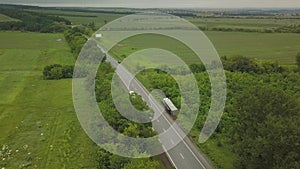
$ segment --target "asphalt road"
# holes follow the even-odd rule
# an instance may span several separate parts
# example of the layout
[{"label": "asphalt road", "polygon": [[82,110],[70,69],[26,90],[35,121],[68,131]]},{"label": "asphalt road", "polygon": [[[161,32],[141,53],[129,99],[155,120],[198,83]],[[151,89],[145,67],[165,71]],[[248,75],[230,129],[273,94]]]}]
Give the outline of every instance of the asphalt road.
[{"label": "asphalt road", "polygon": [[[169,131],[167,135],[161,136],[159,139],[169,159],[176,169],[213,169],[213,167],[209,161],[205,157],[195,145],[191,142],[189,138],[184,136],[184,133],[177,123],[165,112],[164,108],[149,92],[126,68],[118,63],[118,62],[99,46],[102,52],[106,53],[107,59],[113,67],[117,68],[116,72],[119,77],[122,81],[128,90],[128,91],[132,90],[141,95],[143,99],[154,112],[154,116],[152,120],[153,129],[159,133],[162,133],[166,131]],[[169,149],[170,146],[174,146],[173,148]],[[165,150],[170,149],[168,151]],[[176,146],[173,145],[177,144]]]}]

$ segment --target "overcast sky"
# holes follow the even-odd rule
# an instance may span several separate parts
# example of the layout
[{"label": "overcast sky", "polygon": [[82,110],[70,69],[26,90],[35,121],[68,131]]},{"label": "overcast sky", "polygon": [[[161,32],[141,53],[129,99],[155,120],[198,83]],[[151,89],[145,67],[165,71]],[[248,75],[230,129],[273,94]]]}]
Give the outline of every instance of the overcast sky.
[{"label": "overcast sky", "polygon": [[81,6],[85,7],[89,6],[94,7],[121,7],[144,8],[160,8],[173,7],[180,8],[180,7],[187,8],[194,7],[207,8],[205,7],[214,8],[234,8],[241,7],[246,8],[250,7],[273,8],[300,8],[300,0],[0,0],[0,3],[11,3],[26,4],[46,6]]}]

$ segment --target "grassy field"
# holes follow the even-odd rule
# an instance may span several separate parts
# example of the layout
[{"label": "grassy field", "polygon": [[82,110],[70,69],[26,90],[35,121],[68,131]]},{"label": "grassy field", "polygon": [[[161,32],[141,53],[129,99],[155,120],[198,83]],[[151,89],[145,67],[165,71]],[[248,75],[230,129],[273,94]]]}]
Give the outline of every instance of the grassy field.
[{"label": "grassy field", "polygon": [[[295,58],[296,54],[300,51],[300,34],[287,34],[274,33],[270,34],[264,33],[256,33],[234,32],[223,32],[207,31],[206,34],[214,45],[220,56],[229,56],[241,55],[259,60],[267,60],[278,61],[279,64],[286,65],[291,65],[295,64]],[[129,54],[145,48],[162,48],[173,52],[179,56],[188,63],[193,63],[198,60],[195,56],[189,49],[181,43],[170,38],[162,36],[151,34],[145,35],[140,35],[129,38],[121,42],[117,45],[110,51],[118,60],[122,60],[123,58],[128,56]]]},{"label": "grassy field", "polygon": [[46,34],[32,33],[10,32],[0,32],[0,99],[0,146],[7,145],[11,153],[10,157],[0,160],[0,167],[11,168],[78,168],[82,167],[87,168],[94,168],[93,152],[95,145],[88,138],[82,130],[79,124],[73,108],[71,90],[71,80],[63,80],[55,81],[43,80],[42,74],[42,70],[45,65],[56,63],[65,64],[74,64],[74,59],[67,45],[64,41],[58,42],[55,40],[64,37],[60,34]]},{"label": "grassy field", "polygon": [[300,51],[300,34],[278,33],[256,33],[234,32],[223,32],[207,31],[206,34],[214,45],[218,52],[220,56],[228,55],[226,56],[242,55],[248,57],[254,58],[260,60],[267,60],[278,61],[279,64],[286,65],[290,65],[295,64],[295,58],[296,54]]},{"label": "grassy field", "polygon": [[0,14],[0,22],[4,22],[13,21],[18,21],[18,20],[2,14]]},{"label": "grassy field", "polygon": [[[215,46],[220,56],[228,55],[229,56],[242,55],[260,60],[268,60],[277,61],[282,65],[295,65],[295,56],[300,50],[300,34],[284,33],[268,33],[246,32],[232,32],[210,31],[205,31],[206,34]],[[231,28],[263,29],[272,29],[294,24],[300,24],[300,19],[277,19],[267,18],[263,19],[247,18],[198,18],[184,17],[197,26],[211,28],[216,28],[220,27]],[[192,54],[184,48],[174,49],[177,47],[175,42],[171,42],[165,38],[161,40],[158,36],[151,37],[146,35],[149,41],[144,40],[145,37],[137,37],[126,40],[112,51],[115,56],[119,58],[122,56],[142,48],[152,46],[160,46],[165,47],[171,51],[177,51],[186,62],[191,63],[196,60],[188,56]],[[108,14],[88,12],[78,12],[54,10],[43,10],[42,12],[50,14],[57,14],[70,20],[74,24],[86,24],[91,22],[95,22],[96,26],[101,28],[105,23],[105,19],[108,23],[124,15],[118,14]],[[129,46],[137,46],[133,50]],[[141,46],[140,42],[143,38],[143,45]]]},{"label": "grassy field", "polygon": [[298,19],[280,19],[264,18],[260,19],[252,18],[196,18],[186,17],[187,20],[200,27],[211,29],[212,28],[239,28],[254,29],[261,30],[266,29],[277,28],[293,24],[300,24],[300,20]]}]

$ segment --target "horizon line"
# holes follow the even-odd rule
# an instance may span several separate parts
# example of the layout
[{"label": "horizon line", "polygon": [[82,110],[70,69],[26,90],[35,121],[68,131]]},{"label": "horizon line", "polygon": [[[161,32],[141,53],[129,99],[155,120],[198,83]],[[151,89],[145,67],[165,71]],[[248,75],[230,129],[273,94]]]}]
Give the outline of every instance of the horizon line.
[{"label": "horizon line", "polygon": [[54,5],[50,3],[40,4],[28,3],[30,4],[22,3],[1,3],[0,1],[0,5],[13,5],[38,7],[44,8],[48,7],[53,8],[59,7],[64,8],[111,8],[134,9],[295,9],[300,10],[300,7],[136,7],[118,6],[100,6],[96,5],[92,6],[84,6],[77,4],[79,5],[67,5],[69,4],[61,5]]}]

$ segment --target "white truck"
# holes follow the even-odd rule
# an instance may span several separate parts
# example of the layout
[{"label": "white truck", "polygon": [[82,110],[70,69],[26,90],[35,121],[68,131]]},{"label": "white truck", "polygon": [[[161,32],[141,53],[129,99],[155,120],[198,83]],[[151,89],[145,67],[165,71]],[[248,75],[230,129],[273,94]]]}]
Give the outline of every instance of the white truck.
[{"label": "white truck", "polygon": [[162,102],[167,112],[171,114],[172,116],[176,116],[178,113],[178,109],[176,107],[169,98],[164,98],[163,97]]}]

